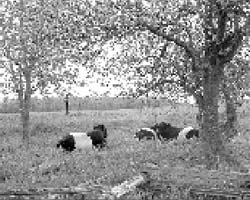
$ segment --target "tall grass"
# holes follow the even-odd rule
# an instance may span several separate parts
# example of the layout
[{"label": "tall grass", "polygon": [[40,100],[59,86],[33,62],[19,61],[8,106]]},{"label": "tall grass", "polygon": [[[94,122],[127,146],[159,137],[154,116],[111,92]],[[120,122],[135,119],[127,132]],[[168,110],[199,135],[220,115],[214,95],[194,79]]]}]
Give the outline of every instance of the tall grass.
[{"label": "tall grass", "polygon": [[[0,190],[20,188],[55,187],[75,186],[81,183],[92,182],[96,182],[108,186],[113,186],[141,172],[148,163],[155,164],[161,167],[169,167],[173,169],[180,166],[185,169],[201,164],[202,160],[200,156],[199,141],[195,140],[184,142],[173,141],[159,145],[152,141],[138,142],[132,138],[136,130],[141,127],[150,126],[156,122],[164,121],[180,127],[187,125],[197,127],[195,116],[197,112],[197,108],[186,105],[179,105],[175,106],[163,106],[159,108],[134,109],[73,111],[67,116],[62,112],[44,112],[40,113],[36,112],[31,112],[31,144],[29,149],[25,149],[22,145],[21,138],[20,121],[18,114],[0,114]],[[109,149],[102,151],[76,151],[72,153],[65,153],[60,150],[55,148],[58,140],[66,134],[72,131],[87,131],[93,128],[93,124],[104,123],[108,130],[108,141]],[[237,142],[229,145],[233,155],[238,158],[242,163],[246,164],[250,163],[249,130],[249,125],[248,121],[250,116],[249,106],[245,105],[238,113],[242,134]],[[181,178],[173,172],[170,179]],[[190,179],[188,173],[180,176],[185,179]],[[168,175],[163,177],[159,175],[157,179],[166,179]]]},{"label": "tall grass", "polygon": [[[189,116],[185,119],[176,115],[176,109],[168,107],[164,109],[160,108],[146,109],[142,111],[134,109],[110,110],[99,110],[93,111],[89,110],[73,112],[66,116],[64,112],[45,112],[39,113],[35,112],[31,113],[31,145],[30,149],[26,149],[22,146],[21,137],[20,120],[18,114],[0,114],[0,130],[1,162],[0,166],[4,168],[2,178],[6,180],[2,186],[9,188],[14,187],[26,187],[75,185],[82,182],[94,180],[99,178],[104,184],[112,185],[119,183],[132,176],[138,174],[144,163],[149,162],[159,162],[161,158],[158,158],[159,153],[153,143],[139,143],[133,139],[133,135],[138,128],[145,126],[150,126],[155,122],[154,113],[157,113],[157,121],[166,121],[171,120],[173,123],[177,121],[179,125],[183,125],[185,121],[189,121],[194,119],[186,106],[181,107],[182,112]],[[100,152],[93,152],[77,151],[71,154],[66,154],[55,148],[57,141],[63,136],[70,132],[77,131],[87,131],[92,129],[94,125],[99,123],[104,123],[108,130],[108,138],[109,150]]]}]

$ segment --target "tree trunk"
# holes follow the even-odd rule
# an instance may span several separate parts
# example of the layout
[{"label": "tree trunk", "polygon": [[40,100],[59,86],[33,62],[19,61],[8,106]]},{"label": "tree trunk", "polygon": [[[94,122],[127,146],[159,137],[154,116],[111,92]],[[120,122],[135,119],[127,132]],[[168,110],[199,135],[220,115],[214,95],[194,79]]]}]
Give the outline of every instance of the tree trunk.
[{"label": "tree trunk", "polygon": [[[25,19],[24,20],[26,11],[24,4],[24,0],[20,0],[20,31],[20,42],[22,51],[24,56],[20,60],[19,67],[20,65],[19,71],[20,75],[19,86],[20,88],[19,95],[21,114],[22,128],[23,126],[22,134],[23,142],[26,148],[30,147],[29,146],[29,115],[30,107],[31,87],[31,71],[30,64],[34,64],[34,58],[28,57],[28,53],[26,40],[25,31],[24,32],[25,27],[24,23]],[[23,77],[25,81],[23,84],[23,79],[22,80]],[[25,84],[25,89],[24,87]]]},{"label": "tree trunk", "polygon": [[[26,106],[24,106],[24,108],[22,110],[21,117],[23,130],[22,128],[22,136],[23,142],[25,146],[25,147],[29,147],[29,111],[28,111]],[[27,102],[23,103],[26,104],[26,103]]]},{"label": "tree trunk", "polygon": [[28,149],[29,145],[29,116],[30,108],[31,90],[31,76],[30,72],[26,72],[25,75],[25,84],[26,86],[24,94],[22,106],[21,112],[22,128],[23,126],[22,134],[23,142],[26,148],[27,147]]},{"label": "tree trunk", "polygon": [[219,157],[224,150],[222,136],[219,129],[219,125],[218,120],[219,122],[218,108],[219,92],[219,88],[221,80],[221,73],[218,66],[208,66],[204,72],[203,93],[203,117],[201,127],[201,136],[204,154],[205,162],[206,166],[210,169],[213,168],[217,168],[218,160]]}]

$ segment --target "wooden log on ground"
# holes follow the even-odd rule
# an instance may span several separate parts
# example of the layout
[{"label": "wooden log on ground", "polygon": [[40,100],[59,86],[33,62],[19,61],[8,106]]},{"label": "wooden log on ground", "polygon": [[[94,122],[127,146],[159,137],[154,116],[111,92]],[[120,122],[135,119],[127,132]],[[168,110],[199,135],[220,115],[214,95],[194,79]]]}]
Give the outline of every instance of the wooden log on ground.
[{"label": "wooden log on ground", "polygon": [[130,180],[126,181],[119,185],[112,188],[111,187],[111,192],[114,196],[118,198],[126,194],[135,190],[138,185],[140,185],[146,181],[145,178],[146,177],[142,175],[138,175],[140,176],[137,176]]}]

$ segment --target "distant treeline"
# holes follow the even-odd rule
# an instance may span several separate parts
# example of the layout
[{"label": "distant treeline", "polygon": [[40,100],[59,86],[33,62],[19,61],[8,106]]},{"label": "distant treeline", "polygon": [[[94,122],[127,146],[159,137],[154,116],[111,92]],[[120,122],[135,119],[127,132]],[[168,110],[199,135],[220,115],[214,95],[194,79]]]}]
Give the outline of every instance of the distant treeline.
[{"label": "distant treeline", "polygon": [[[126,109],[134,109],[132,108],[142,109],[146,107],[158,107],[164,104],[166,105],[170,103],[169,100],[165,99],[158,100],[154,99],[145,99],[125,98],[119,97],[121,98],[103,97],[87,97],[83,98],[75,97],[70,97],[69,101],[70,109],[74,111],[81,110],[103,110]],[[64,98],[60,97],[56,98],[54,97],[46,98],[48,97],[42,99],[34,98],[31,99],[31,112],[50,112],[61,111],[65,110],[65,105]],[[0,113],[14,113],[19,112],[19,102],[16,100],[6,100],[0,104]]]}]

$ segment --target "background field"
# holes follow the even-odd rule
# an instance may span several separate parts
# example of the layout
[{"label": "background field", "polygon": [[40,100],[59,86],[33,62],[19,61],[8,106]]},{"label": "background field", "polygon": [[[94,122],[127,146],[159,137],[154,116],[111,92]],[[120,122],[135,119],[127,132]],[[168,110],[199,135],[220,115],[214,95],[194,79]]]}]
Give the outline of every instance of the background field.
[{"label": "background field", "polygon": [[[70,109],[74,111],[83,110],[106,110],[123,109],[127,109],[136,108],[140,109],[145,106],[158,107],[167,104],[171,103],[171,101],[164,99],[157,100],[155,99],[147,99],[147,101],[144,99],[126,98],[118,97],[120,98],[106,97],[87,97],[83,98],[77,97],[70,97],[69,101]],[[36,98],[31,98],[31,111],[36,112],[50,112],[61,111],[65,109],[64,97],[51,97],[47,98],[40,99]],[[14,113],[19,112],[19,101],[10,99],[5,99],[0,105],[0,113]]]},{"label": "background field", "polygon": [[[139,173],[148,163],[163,167],[163,166],[191,168],[202,164],[202,159],[199,154],[198,140],[182,142],[177,141],[173,142],[165,143],[161,145],[151,141],[143,142],[137,142],[133,137],[136,130],[141,127],[150,126],[156,122],[164,121],[180,127],[187,125],[197,127],[195,116],[197,112],[197,107],[183,104],[162,104],[161,107],[137,109],[95,110],[91,110],[71,111],[70,116],[65,116],[65,111],[55,112],[31,112],[31,146],[28,150],[23,148],[21,144],[21,132],[19,114],[0,114],[0,190],[19,188],[56,187],[73,186],[81,183],[94,181],[109,186],[113,186]],[[102,151],[76,151],[70,154],[65,153],[55,148],[58,139],[70,132],[88,131],[92,129],[93,125],[100,123],[105,124],[108,130],[108,139],[109,149]],[[250,161],[249,129],[250,129],[249,121],[250,113],[248,104],[244,104],[238,111],[239,123],[239,131],[240,135],[237,141],[228,145],[233,154],[245,165],[249,165]],[[221,166],[221,171],[232,170],[225,166]],[[225,117],[221,108],[221,120]]]}]

